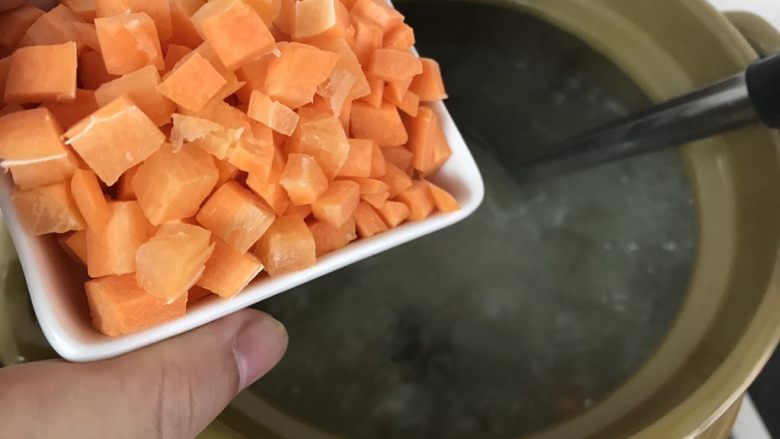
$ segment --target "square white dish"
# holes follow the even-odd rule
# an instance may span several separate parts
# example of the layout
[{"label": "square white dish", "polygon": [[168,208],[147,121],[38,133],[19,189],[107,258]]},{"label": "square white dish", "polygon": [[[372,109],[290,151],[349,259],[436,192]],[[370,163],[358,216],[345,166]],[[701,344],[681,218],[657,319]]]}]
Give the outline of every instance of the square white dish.
[{"label": "square white dish", "polygon": [[10,198],[13,184],[9,174],[0,177],[0,206],[22,264],[34,309],[40,325],[49,343],[65,359],[77,362],[94,361],[114,357],[152,344],[195,328],[353,263],[454,224],[466,218],[478,208],[484,196],[483,181],[477,166],[462,137],[443,103],[432,105],[439,118],[452,150],[452,157],[430,180],[448,190],[462,206],[460,210],[447,214],[437,213],[422,221],[409,223],[368,239],[360,239],[339,250],[319,258],[315,267],[273,278],[266,277],[256,280],[234,298],[224,299],[214,296],[199,301],[189,308],[185,316],[134,334],[116,337],[105,336],[91,326],[83,284],[86,279],[83,268],[77,266],[66,257],[53,236],[38,237],[28,233],[21,223]]}]

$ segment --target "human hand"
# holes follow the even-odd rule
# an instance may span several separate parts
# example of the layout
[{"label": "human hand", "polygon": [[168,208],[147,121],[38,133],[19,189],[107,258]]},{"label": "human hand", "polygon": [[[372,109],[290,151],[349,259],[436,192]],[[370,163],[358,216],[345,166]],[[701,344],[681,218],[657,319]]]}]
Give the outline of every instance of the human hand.
[{"label": "human hand", "polygon": [[192,438],[202,431],[240,391],[267,373],[281,358],[287,346],[287,335],[283,326],[267,314],[252,310],[244,310],[178,337],[118,358],[95,363],[75,364],[58,361],[45,361],[0,369],[0,438],[113,438]]}]

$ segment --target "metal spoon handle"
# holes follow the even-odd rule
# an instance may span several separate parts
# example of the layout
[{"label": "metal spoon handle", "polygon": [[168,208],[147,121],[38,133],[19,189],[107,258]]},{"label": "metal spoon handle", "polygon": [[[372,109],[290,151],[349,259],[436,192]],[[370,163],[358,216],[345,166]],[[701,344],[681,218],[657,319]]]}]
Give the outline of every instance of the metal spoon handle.
[{"label": "metal spoon handle", "polygon": [[671,147],[725,132],[760,120],[772,127],[780,127],[780,55],[756,61],[746,71],[702,89],[655,106],[646,111],[615,122],[571,139],[550,149],[554,152],[526,163],[522,171],[524,178],[537,179]]}]

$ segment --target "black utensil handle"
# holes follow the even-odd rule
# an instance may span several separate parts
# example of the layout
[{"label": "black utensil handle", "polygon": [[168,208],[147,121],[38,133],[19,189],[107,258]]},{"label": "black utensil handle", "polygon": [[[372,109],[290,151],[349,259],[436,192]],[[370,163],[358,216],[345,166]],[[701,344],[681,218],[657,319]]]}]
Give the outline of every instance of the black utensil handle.
[{"label": "black utensil handle", "polygon": [[774,128],[780,128],[780,54],[763,58],[756,61],[747,69],[746,76],[746,83],[750,99],[760,119],[768,126]]}]

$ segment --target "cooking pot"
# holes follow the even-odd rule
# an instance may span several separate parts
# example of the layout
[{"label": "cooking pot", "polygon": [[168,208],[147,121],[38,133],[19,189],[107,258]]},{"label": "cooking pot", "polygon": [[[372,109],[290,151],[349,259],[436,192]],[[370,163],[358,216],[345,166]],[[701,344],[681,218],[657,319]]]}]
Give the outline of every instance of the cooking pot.
[{"label": "cooking pot", "polygon": [[[780,48],[779,37],[751,16],[735,15],[733,23],[702,0],[526,0],[481,2],[409,0],[396,3],[416,30],[419,51],[440,60],[451,98],[446,102],[479,163],[486,185],[486,199],[479,212],[462,224],[345,269],[264,302],[259,307],[276,315],[288,326],[292,340],[285,360],[267,377],[240,395],[203,437],[253,437],[323,438],[346,437],[645,437],[650,438],[723,437],[744,392],[780,339],[778,257],[780,234],[780,176],[777,133],[756,126],[666,152],[640,157],[545,181],[520,184],[519,165],[560,139],[743,70],[758,54]],[[34,326],[21,277],[8,240],[3,237],[5,291],[0,296],[0,307],[10,311],[0,335],[0,361],[6,364],[50,356]]]}]

